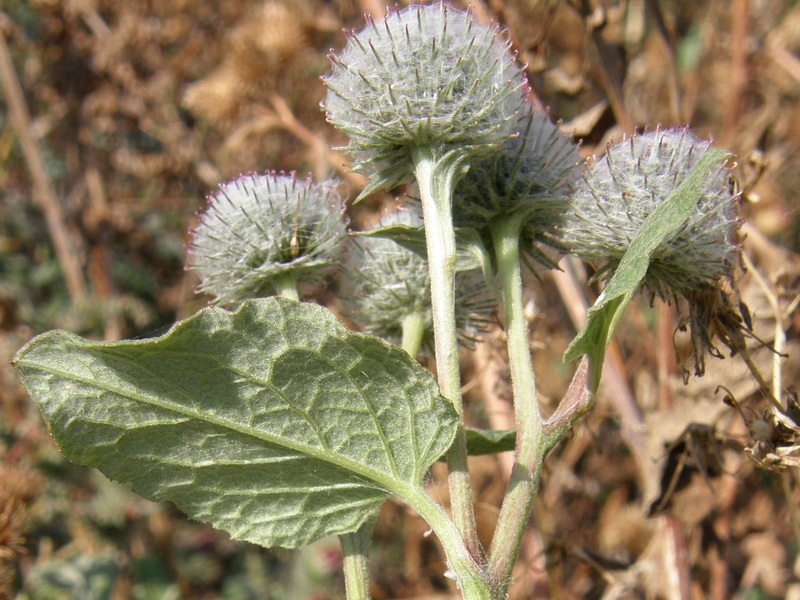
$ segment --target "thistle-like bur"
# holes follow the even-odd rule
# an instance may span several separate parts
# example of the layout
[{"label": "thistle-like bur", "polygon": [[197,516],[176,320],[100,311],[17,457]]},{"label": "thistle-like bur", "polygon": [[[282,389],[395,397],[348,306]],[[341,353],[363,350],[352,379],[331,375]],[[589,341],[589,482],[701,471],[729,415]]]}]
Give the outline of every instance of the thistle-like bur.
[{"label": "thistle-like bur", "polygon": [[354,159],[356,169],[370,176],[370,189],[398,184],[414,169],[410,159],[411,148],[426,147],[443,154],[454,148],[469,153],[501,144],[512,137],[519,128],[518,117],[525,105],[525,78],[507,42],[496,29],[478,23],[471,12],[457,10],[443,3],[413,5],[387,15],[382,21],[372,21],[360,32],[350,34],[345,49],[338,55],[332,55],[333,70],[324,80],[329,90],[324,105],[329,121],[350,136],[348,150]]},{"label": "thistle-like bur", "polygon": [[192,257],[190,267],[202,278],[198,291],[212,294],[218,304],[236,303],[250,298],[274,295],[284,288],[288,277],[291,284],[313,285],[334,265],[339,263],[342,244],[346,237],[346,225],[343,218],[344,200],[334,179],[317,182],[299,179],[294,174],[245,174],[224,184],[208,198],[208,207],[200,216],[200,223],[193,231],[189,251]]},{"label": "thistle-like bur", "polygon": [[[575,254],[595,264],[601,272],[613,272],[650,214],[672,196],[711,145],[710,141],[698,139],[685,128],[638,134],[609,147],[605,156],[587,168],[570,199],[570,207],[561,238]],[[727,289],[735,293],[733,274],[740,258],[740,248],[733,238],[739,226],[738,199],[731,189],[729,164],[723,163],[708,170],[703,178],[698,202],[686,222],[664,239],[652,253],[643,285],[652,293],[670,301],[685,297],[690,311],[688,322],[691,328],[697,375],[704,371],[703,353],[719,354],[712,341],[715,335],[734,352],[744,349],[742,305],[734,308],[735,303]]]},{"label": "thistle-like bur", "polygon": [[496,219],[519,219],[521,248],[539,262],[550,267],[554,266],[551,258],[539,249],[540,244],[561,248],[556,232],[568,207],[567,198],[581,175],[581,158],[577,145],[549,117],[546,111],[538,111],[528,104],[520,134],[472,164],[466,175],[459,181],[454,195],[453,216],[455,225],[483,231]]},{"label": "thistle-like bur", "polygon": [[[433,323],[431,308],[430,276],[427,261],[416,253],[386,237],[355,237],[355,248],[348,256],[348,267],[351,272],[347,306],[348,316],[367,332],[397,344],[401,343],[404,325],[409,317],[417,317],[421,322],[423,333],[421,343],[426,348],[433,348]],[[470,341],[485,328],[495,308],[486,291],[482,275],[478,270],[456,273],[456,326],[462,341]],[[412,204],[405,208],[384,216],[379,224],[379,228],[401,225],[417,228],[422,228],[422,218],[416,205]]]}]

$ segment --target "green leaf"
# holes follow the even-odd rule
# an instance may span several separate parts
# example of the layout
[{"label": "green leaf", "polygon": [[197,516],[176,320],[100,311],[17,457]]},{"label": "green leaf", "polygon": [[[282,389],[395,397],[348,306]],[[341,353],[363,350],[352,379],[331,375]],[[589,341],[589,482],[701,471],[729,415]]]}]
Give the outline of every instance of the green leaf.
[{"label": "green leaf", "polygon": [[473,456],[483,455],[509,451],[514,450],[516,445],[516,430],[487,430],[467,427],[466,434],[468,455]]},{"label": "green leaf", "polygon": [[298,547],[328,535],[352,532],[373,515],[387,496],[417,493],[426,470],[452,445],[458,421],[451,403],[441,397],[432,375],[404,352],[374,337],[349,332],[326,308],[279,298],[246,301],[236,313],[210,307],[175,325],[165,336],[149,340],[107,343],[87,341],[65,331],[53,331],[35,338],[19,352],[14,362],[25,387],[40,406],[55,440],[71,460],[96,467],[112,479],[131,483],[137,493],[154,500],[170,499],[191,517],[208,522],[238,538],[266,546]]},{"label": "green leaf", "polygon": [[353,236],[373,237],[389,239],[426,260],[427,256],[426,243],[424,229],[420,227],[416,227],[400,223],[378,227],[365,231],[360,231],[352,232]]},{"label": "green leaf", "polygon": [[590,389],[593,394],[598,388],[605,353],[613,335],[630,301],[646,276],[652,254],[666,238],[681,227],[691,215],[701,197],[703,181],[711,167],[729,158],[729,153],[720,149],[709,149],[698,161],[678,187],[654,212],[650,214],[633,240],[604,291],[587,313],[587,322],[566,350],[563,360],[571,361],[587,353],[591,360]]},{"label": "green leaf", "polygon": [[[470,228],[455,228],[457,254],[456,271],[459,272],[477,269],[482,269],[485,275],[491,273],[491,261],[490,256],[478,232]],[[425,232],[423,228],[402,224],[392,224],[367,231],[353,232],[357,236],[376,237],[390,239],[421,257],[427,261],[427,250]]]}]

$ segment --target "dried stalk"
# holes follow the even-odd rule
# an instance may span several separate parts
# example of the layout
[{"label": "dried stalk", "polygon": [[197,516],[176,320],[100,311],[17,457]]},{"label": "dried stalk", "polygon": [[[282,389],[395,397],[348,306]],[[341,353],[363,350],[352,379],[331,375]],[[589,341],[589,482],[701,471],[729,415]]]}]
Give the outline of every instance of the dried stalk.
[{"label": "dried stalk", "polygon": [[87,297],[87,291],[81,267],[65,224],[65,218],[54,188],[45,168],[41,154],[32,135],[31,120],[20,83],[13,66],[8,46],[4,35],[0,35],[0,78],[5,95],[11,123],[17,136],[33,181],[33,198],[44,214],[48,230],[54,246],[57,258],[62,270],[70,297],[73,304],[79,304]]}]

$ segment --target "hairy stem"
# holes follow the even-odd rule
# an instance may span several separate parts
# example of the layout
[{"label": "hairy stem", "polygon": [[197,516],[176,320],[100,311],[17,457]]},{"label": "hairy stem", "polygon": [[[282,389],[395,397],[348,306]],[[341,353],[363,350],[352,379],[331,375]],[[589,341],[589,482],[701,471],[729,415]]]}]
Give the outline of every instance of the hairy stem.
[{"label": "hairy stem", "polygon": [[296,280],[292,271],[287,271],[277,276],[274,280],[274,286],[276,290],[276,295],[293,300],[299,301],[299,295]]},{"label": "hairy stem", "polygon": [[369,564],[368,553],[371,535],[374,523],[370,521],[361,526],[357,531],[339,536],[344,556],[343,566],[347,600],[371,600]]},{"label": "hairy stem", "polygon": [[519,255],[519,220],[511,218],[496,221],[491,228],[501,286],[502,306],[506,324],[507,342],[514,402],[517,439],[514,465],[489,554],[489,571],[498,586],[495,592],[499,598],[505,597],[510,580],[513,566],[518,554],[522,538],[531,510],[534,496],[539,482],[545,451],[544,423],[539,409],[522,294],[522,284]]},{"label": "hairy stem", "polygon": [[464,539],[454,523],[449,517],[443,508],[437,503],[421,488],[409,486],[408,490],[401,492],[401,496],[430,526],[443,546],[447,557],[449,570],[448,575],[454,576],[457,581],[464,600],[496,600],[503,597],[493,594],[490,577],[471,554],[465,544]]},{"label": "hairy stem", "polygon": [[442,395],[452,402],[460,418],[456,439],[447,456],[451,502],[453,517],[471,555],[477,560],[482,559],[483,550],[478,539],[467,459],[467,453],[460,385],[460,372],[455,320],[455,287],[456,245],[452,216],[452,195],[461,164],[460,159],[453,154],[438,158],[430,148],[417,148],[412,154],[421,197],[431,283],[431,292],[435,350],[438,381]]}]

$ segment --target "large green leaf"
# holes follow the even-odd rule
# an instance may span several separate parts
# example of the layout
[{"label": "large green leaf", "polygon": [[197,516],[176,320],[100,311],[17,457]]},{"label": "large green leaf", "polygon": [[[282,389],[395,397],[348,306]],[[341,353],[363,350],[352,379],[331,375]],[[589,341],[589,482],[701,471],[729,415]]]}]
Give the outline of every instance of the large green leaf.
[{"label": "large green leaf", "polygon": [[566,350],[563,360],[571,361],[587,353],[591,360],[590,389],[593,394],[598,388],[605,353],[613,335],[630,301],[646,276],[652,254],[667,237],[682,226],[690,216],[701,197],[703,181],[712,167],[730,157],[729,153],[720,149],[709,149],[698,161],[674,192],[646,219],[625,253],[604,291],[587,313],[587,322]]},{"label": "large green leaf", "polygon": [[209,307],[173,327],[165,336],[149,340],[109,343],[87,341],[67,332],[53,331],[35,338],[18,353],[14,363],[27,390],[39,404],[52,433],[65,454],[74,461],[95,466],[112,479],[131,483],[135,492],[154,500],[169,499],[193,518],[206,521],[238,538],[266,546],[299,547],[326,535],[352,532],[375,513],[388,495],[418,490],[426,469],[448,449],[454,438],[458,419],[450,402],[441,397],[430,373],[400,350],[374,337],[349,332],[325,308],[278,298],[247,301],[235,312]]}]

